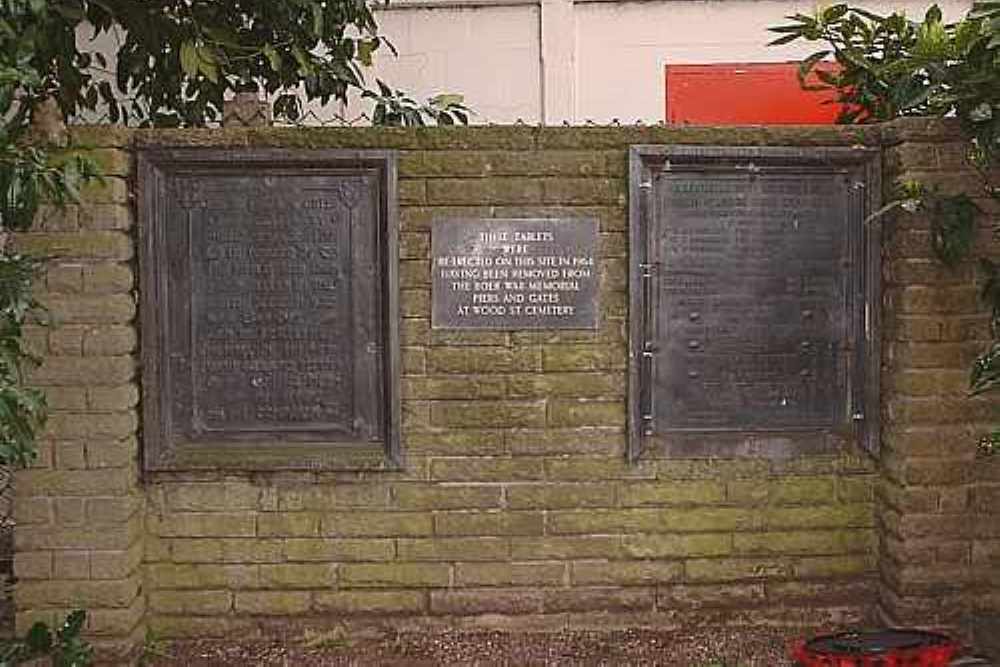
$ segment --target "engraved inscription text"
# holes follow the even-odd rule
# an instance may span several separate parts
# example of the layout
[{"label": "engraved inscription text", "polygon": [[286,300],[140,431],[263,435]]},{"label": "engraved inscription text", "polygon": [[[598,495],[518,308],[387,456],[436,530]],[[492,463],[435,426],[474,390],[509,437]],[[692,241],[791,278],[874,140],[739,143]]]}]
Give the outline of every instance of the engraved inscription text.
[{"label": "engraved inscription text", "polygon": [[340,198],[321,192],[310,192],[293,178],[280,179],[262,191],[248,186],[247,180],[235,178],[229,183],[213,182],[219,197],[207,192],[205,205],[188,210],[193,299],[191,316],[192,364],[192,415],[194,432],[317,429],[350,431],[353,411],[352,340],[350,211]]},{"label": "engraved inscription text", "polygon": [[845,321],[847,234],[848,189],[844,175],[701,174],[662,174],[657,187],[658,214],[663,222],[655,242],[661,269],[656,278],[659,297],[656,319],[659,352],[654,363],[658,397],[656,408],[668,429],[738,429],[831,427],[837,422],[845,384],[847,332]]}]

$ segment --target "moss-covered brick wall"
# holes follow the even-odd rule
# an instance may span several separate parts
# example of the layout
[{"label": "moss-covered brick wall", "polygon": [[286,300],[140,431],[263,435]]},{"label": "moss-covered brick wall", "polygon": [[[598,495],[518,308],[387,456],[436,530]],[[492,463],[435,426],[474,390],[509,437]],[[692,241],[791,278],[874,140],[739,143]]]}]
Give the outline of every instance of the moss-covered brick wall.
[{"label": "moss-covered brick wall", "polygon": [[[624,461],[628,241],[627,152],[631,144],[679,143],[805,146],[880,145],[885,134],[894,137],[890,154],[901,160],[933,158],[950,172],[955,155],[908,144],[936,129],[890,128],[639,128],[245,129],[139,132],[94,128],[77,130],[76,140],[97,150],[111,174],[104,186],[90,189],[81,205],[42,214],[36,231],[19,238],[20,247],[52,255],[42,294],[58,325],[32,331],[32,342],[47,359],[33,379],[48,391],[53,411],[39,464],[17,478],[18,626],[79,606],[89,609],[91,635],[124,651],[148,629],[160,637],[244,635],[310,621],[450,623],[463,619],[526,626],[673,624],[687,620],[849,623],[872,615],[878,598],[894,614],[914,591],[906,574],[929,558],[921,540],[933,540],[933,563],[969,566],[979,579],[998,550],[996,525],[952,520],[995,504],[998,475],[978,479],[967,448],[959,377],[975,346],[945,337],[982,337],[984,322],[965,281],[924,261],[926,240],[913,228],[891,235],[886,270],[894,277],[886,291],[886,455],[882,467],[858,452],[788,459],[644,459],[632,466]],[[129,199],[132,150],[147,145],[276,146],[291,148],[386,148],[399,150],[400,267],[404,471],[356,473],[159,473],[140,480],[136,300],[135,221]],[[438,217],[574,217],[599,219],[600,313],[597,331],[450,331],[430,329],[430,225]],[[940,538],[927,521],[940,519],[941,530],[964,531],[960,539]],[[912,283],[943,290],[932,299]],[[975,598],[996,608],[996,592]]]},{"label": "moss-covered brick wall", "polygon": [[51,326],[32,326],[27,333],[29,345],[45,362],[30,374],[33,382],[45,390],[52,413],[39,444],[40,456],[33,468],[17,473],[14,511],[17,630],[23,632],[38,619],[57,625],[69,610],[82,607],[88,611],[88,632],[98,640],[105,656],[129,653],[143,640],[146,605],[142,576],[145,488],[140,484],[137,463],[139,446],[138,389],[134,220],[128,196],[131,159],[120,137],[99,131],[85,133],[86,140],[106,176],[104,184],[85,187],[80,204],[61,210],[43,206],[32,232],[17,236],[17,249],[52,258],[38,284],[39,297],[47,307]]},{"label": "moss-covered brick wall", "polygon": [[[974,631],[980,644],[991,643],[1000,656],[1000,515],[1000,460],[976,458],[973,442],[996,426],[996,397],[973,400],[967,396],[970,365],[990,338],[983,305],[977,300],[976,257],[949,270],[933,257],[929,246],[930,216],[920,214],[898,219],[889,229],[884,260],[883,397],[883,451],[878,492],[877,520],[880,536],[880,605],[887,618],[942,625],[962,625]],[[967,145],[955,124],[912,120],[884,128],[886,180],[916,179],[944,193],[967,193],[982,210],[974,254],[998,257],[1000,248],[994,229],[1000,224],[1000,202],[986,195],[983,178],[966,163]]]}]

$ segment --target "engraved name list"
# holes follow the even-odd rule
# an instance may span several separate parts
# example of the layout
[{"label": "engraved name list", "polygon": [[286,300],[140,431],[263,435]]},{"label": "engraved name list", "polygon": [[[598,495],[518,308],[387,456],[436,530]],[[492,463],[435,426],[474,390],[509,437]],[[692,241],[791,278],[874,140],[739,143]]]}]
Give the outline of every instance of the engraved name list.
[{"label": "engraved name list", "polygon": [[664,224],[657,241],[659,269],[657,326],[663,357],[655,365],[655,378],[665,390],[665,399],[657,406],[667,423],[676,428],[784,428],[833,426],[842,408],[841,388],[845,382],[845,321],[843,311],[849,274],[842,269],[847,251],[847,190],[844,177],[828,175],[681,175],[662,176],[658,203]]},{"label": "engraved name list", "polygon": [[344,253],[349,248],[347,211],[343,206],[324,211],[289,201],[282,215],[249,214],[236,210],[207,210],[203,224],[194,226],[195,285],[204,286],[194,304],[193,323],[198,344],[194,360],[194,383],[200,409],[196,416],[205,428],[300,423],[344,423],[349,421],[351,369],[342,344],[350,339],[350,319],[337,315],[350,305]]}]

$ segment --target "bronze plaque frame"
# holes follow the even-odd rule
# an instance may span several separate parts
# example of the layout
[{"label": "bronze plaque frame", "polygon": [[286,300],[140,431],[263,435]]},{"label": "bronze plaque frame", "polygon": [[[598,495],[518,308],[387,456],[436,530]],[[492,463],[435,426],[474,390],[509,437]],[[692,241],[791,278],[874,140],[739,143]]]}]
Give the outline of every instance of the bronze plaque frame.
[{"label": "bronze plaque frame", "polygon": [[[632,146],[630,153],[630,208],[629,459],[636,460],[646,451],[673,457],[752,456],[778,458],[839,450],[854,443],[876,452],[879,438],[879,319],[881,262],[880,225],[864,222],[878,208],[881,187],[878,150],[864,147],[815,147]],[[716,394],[705,390],[703,374],[716,375],[725,362],[705,340],[728,341],[727,354],[751,356],[753,346],[740,341],[764,341],[761,347],[782,352],[774,358],[795,360],[788,344],[808,346],[819,340],[831,361],[795,369],[799,384],[833,382],[835,388],[814,386],[811,407],[787,413],[732,401],[725,383]],[[761,285],[820,279],[829,323],[819,334],[778,319],[771,331],[766,322],[788,311],[798,316],[809,300],[792,298],[776,305],[744,295],[744,301],[712,290],[739,288],[739,277],[716,279],[709,265],[745,242],[754,248],[753,268]],[[767,226],[777,217],[765,204],[770,199],[750,197],[749,192],[781,190],[781,183],[790,192],[814,189],[831,192],[830,209],[816,213],[818,198],[811,202],[814,240],[835,241],[835,250],[800,242],[790,254],[807,256],[800,266],[788,261],[789,253],[772,253],[759,239],[779,232]],[[666,290],[700,292],[702,307],[731,309],[725,318],[690,307]],[[699,219],[717,225],[728,224],[725,239],[750,228],[737,244],[724,241],[698,229]],[[782,372],[765,366],[765,373],[778,375],[773,385],[791,385]],[[695,191],[689,200],[664,194],[667,185],[675,192]],[[804,200],[786,199],[798,227],[796,206],[805,207]],[[745,390],[750,394],[767,388],[751,379]],[[697,267],[701,257],[706,265],[684,274],[681,266]],[[775,400],[791,406],[795,401],[776,395]],[[731,255],[734,263],[747,260],[744,255]],[[695,215],[682,207],[702,208]],[[822,227],[842,223],[840,230]],[[810,272],[809,256],[817,262]]]},{"label": "bronze plaque frame", "polygon": [[[160,148],[140,150],[137,160],[142,322],[143,458],[145,471],[294,469],[317,470],[398,468],[400,461],[400,389],[396,156],[392,151]],[[219,261],[215,253],[233,254],[234,262]]]}]

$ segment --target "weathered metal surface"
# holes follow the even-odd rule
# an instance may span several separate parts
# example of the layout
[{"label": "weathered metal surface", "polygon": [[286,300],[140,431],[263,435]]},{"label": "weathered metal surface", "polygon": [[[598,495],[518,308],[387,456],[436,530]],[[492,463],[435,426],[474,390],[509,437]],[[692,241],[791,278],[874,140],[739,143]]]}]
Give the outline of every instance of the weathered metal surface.
[{"label": "weathered metal surface", "polygon": [[[144,345],[146,402],[158,406],[146,428],[153,433],[146,464],[170,468],[178,447],[194,445],[210,450],[227,442],[267,443],[280,449],[282,441],[320,441],[330,443],[388,445],[391,422],[388,397],[398,392],[393,368],[395,324],[386,293],[387,261],[396,253],[385,244],[390,235],[387,217],[387,162],[378,156],[257,151],[250,153],[168,151],[144,156],[140,170],[143,209],[144,343],[152,334],[154,345]],[[317,463],[288,461],[284,465],[314,467]]]},{"label": "weathered metal surface", "polygon": [[869,366],[879,358],[868,304],[877,294],[877,276],[872,277],[868,261],[879,244],[862,223],[868,211],[874,209],[870,187],[879,187],[871,151],[846,149],[725,148],[719,147],[634,147],[632,165],[630,304],[630,450],[634,458],[646,444],[679,455],[782,455],[832,446],[873,421],[865,412],[866,397],[871,393]]},{"label": "weathered metal surface", "polygon": [[656,195],[662,226],[656,231],[655,249],[660,267],[655,279],[658,302],[654,316],[660,357],[653,378],[664,428],[735,429],[833,427],[843,409],[850,312],[845,307],[849,273],[847,228],[848,190],[847,175],[717,174],[697,173],[664,174],[657,180]]},{"label": "weathered metal surface", "polygon": [[475,329],[593,329],[597,327],[597,291],[599,267],[596,256],[597,222],[591,219],[471,219],[467,220],[436,220],[432,232],[432,326],[436,328]]}]

